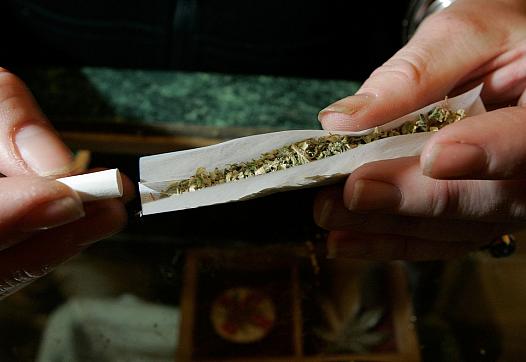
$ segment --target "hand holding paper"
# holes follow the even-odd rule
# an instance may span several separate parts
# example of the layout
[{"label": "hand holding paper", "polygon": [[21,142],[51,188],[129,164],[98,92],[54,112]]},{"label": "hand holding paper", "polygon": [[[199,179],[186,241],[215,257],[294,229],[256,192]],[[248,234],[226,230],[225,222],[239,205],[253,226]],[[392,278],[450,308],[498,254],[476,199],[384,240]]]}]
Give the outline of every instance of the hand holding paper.
[{"label": "hand holding paper", "polygon": [[403,114],[453,90],[454,93],[480,83],[486,83],[481,97],[490,108],[512,105],[520,98],[519,107],[509,107],[474,116],[445,128],[434,135],[426,142],[420,157],[375,162],[361,167],[351,174],[342,190],[326,190],[318,197],[315,207],[315,218],[320,225],[333,231],[329,237],[329,247],[334,256],[361,256],[380,259],[424,259],[456,256],[485,244],[498,235],[524,227],[526,218],[526,142],[526,109],[521,107],[525,94],[526,75],[524,71],[526,42],[526,17],[523,2],[485,3],[483,7],[476,1],[457,1],[449,8],[427,19],[411,41],[392,58],[374,72],[356,95],[339,101],[320,112],[319,118],[324,128],[331,131],[359,130],[380,124],[393,115]]},{"label": "hand holding paper", "polygon": [[[117,199],[92,202],[84,205],[78,194],[67,186],[53,179],[72,172],[72,160],[71,151],[63,144],[23,83],[12,74],[0,67],[0,173],[4,175],[0,181],[0,299],[35,279],[47,273],[55,266],[75,255],[92,243],[116,232],[122,228],[127,218],[122,201]],[[128,195],[132,187],[131,182],[124,177],[123,188]]]},{"label": "hand holding paper", "polygon": [[[144,215],[250,199],[295,188],[310,187],[334,182],[340,180],[362,164],[379,160],[418,155],[431,132],[410,134],[379,139],[336,155],[292,167],[195,190],[171,196],[168,191],[177,181],[189,179],[199,167],[214,173],[216,168],[220,170],[235,164],[246,163],[259,158],[264,154],[306,139],[327,136],[329,132],[316,130],[297,130],[272,133],[246,137],[207,147],[191,150],[144,157],[140,161],[141,182],[139,184]],[[395,129],[419,119],[420,114],[427,113],[438,106],[447,104],[448,108],[456,110],[463,109],[469,114],[475,114],[484,111],[478,97],[482,87],[478,87],[461,96],[432,104],[377,128],[346,134],[352,136],[373,135],[377,132]]]}]

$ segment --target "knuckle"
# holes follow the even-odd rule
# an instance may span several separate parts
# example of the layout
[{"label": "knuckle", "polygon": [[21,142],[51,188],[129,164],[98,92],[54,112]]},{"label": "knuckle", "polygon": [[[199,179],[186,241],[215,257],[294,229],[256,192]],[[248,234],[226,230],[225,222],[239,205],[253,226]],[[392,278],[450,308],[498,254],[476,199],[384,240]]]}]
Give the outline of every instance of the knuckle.
[{"label": "knuckle", "polygon": [[401,50],[393,57],[372,73],[371,77],[384,77],[386,76],[392,78],[399,83],[412,86],[421,84],[426,74],[428,74],[428,66],[430,58],[429,52],[420,47],[412,46],[414,47],[405,48]]},{"label": "knuckle", "polygon": [[444,36],[448,36],[452,34],[457,34],[460,32],[466,36],[473,34],[483,34],[488,32],[490,26],[487,19],[483,19],[478,15],[466,10],[459,11],[458,10],[447,9],[436,13],[429,17],[422,23],[421,28],[436,34],[440,34]]},{"label": "knuckle", "polygon": [[442,216],[458,212],[457,211],[459,206],[459,190],[458,183],[449,181],[439,180],[434,180],[434,185],[429,195],[428,206],[429,204],[429,215],[435,217]]},{"label": "knuckle", "polygon": [[523,193],[524,187],[524,181],[510,180],[466,180],[454,182],[458,185],[458,193],[459,197],[456,215],[467,217],[480,221],[517,222],[526,221],[526,198]]}]

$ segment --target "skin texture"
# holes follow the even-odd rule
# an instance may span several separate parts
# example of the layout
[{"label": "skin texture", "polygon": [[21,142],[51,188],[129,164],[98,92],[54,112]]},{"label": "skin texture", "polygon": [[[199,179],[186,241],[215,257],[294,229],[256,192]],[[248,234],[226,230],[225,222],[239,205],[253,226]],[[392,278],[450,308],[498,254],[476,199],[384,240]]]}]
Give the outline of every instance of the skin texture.
[{"label": "skin texture", "polygon": [[324,190],[319,194],[314,207],[314,217],[319,225],[329,230],[328,249],[331,256],[364,257],[375,259],[432,259],[456,257],[490,242],[495,237],[524,227],[526,219],[526,110],[523,106],[526,100],[526,1],[511,1],[457,0],[452,6],[426,19],[410,42],[383,65],[374,71],[356,95],[339,100],[320,112],[319,119],[325,130],[354,131],[377,126],[449,95],[455,95],[483,82],[483,100],[491,111],[485,114],[468,118],[440,130],[427,142],[420,157],[383,161],[364,165],[349,176],[343,187]]},{"label": "skin texture", "polygon": [[32,96],[21,80],[4,69],[0,68],[0,171],[5,177],[0,178],[0,254],[0,299],[9,295],[37,278],[46,274],[59,264],[74,256],[94,242],[114,234],[124,226],[126,219],[124,202],[133,196],[133,184],[125,176],[123,180],[124,192],[123,199],[106,200],[83,204],[73,190],[53,179],[73,173],[71,152],[62,142],[38,107]]}]

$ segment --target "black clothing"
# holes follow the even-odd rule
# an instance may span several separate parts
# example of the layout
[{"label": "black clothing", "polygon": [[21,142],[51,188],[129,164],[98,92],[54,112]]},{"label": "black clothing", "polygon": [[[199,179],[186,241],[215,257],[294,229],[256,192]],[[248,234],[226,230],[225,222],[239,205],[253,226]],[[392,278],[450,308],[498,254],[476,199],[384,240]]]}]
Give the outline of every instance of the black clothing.
[{"label": "black clothing", "polygon": [[3,64],[89,65],[127,67],[167,68],[191,70],[275,74],[363,79],[401,46],[401,25],[408,1],[386,1],[372,2],[312,0],[152,0],[148,1],[72,0],[4,0],[0,6],[0,29],[3,38],[0,56]]}]

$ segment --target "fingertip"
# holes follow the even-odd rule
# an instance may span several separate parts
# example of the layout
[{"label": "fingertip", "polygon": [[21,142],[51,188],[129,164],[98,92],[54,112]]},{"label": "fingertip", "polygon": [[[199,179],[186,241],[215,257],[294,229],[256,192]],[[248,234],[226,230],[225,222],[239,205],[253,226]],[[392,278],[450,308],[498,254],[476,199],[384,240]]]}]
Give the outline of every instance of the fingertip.
[{"label": "fingertip", "polygon": [[86,217],[95,221],[100,221],[99,227],[97,228],[102,237],[113,234],[121,230],[126,226],[127,220],[127,211],[122,201],[118,199],[109,199],[107,200],[103,200],[91,202],[85,204]]},{"label": "fingertip", "polygon": [[483,177],[487,172],[489,158],[486,151],[476,144],[458,143],[433,143],[426,147],[420,156],[420,165],[423,175],[437,179],[454,179],[477,178]]},{"label": "fingertip", "polygon": [[331,220],[334,212],[338,205],[342,203],[342,188],[335,186],[330,186],[322,189],[316,196],[314,200],[313,208],[313,212],[314,220],[317,225],[325,229],[330,229]]},{"label": "fingertip", "polygon": [[363,127],[361,122],[353,117],[342,113],[330,111],[321,111],[318,117],[323,129],[329,131],[354,132],[360,131],[360,130],[369,128],[371,127]]},{"label": "fingertip", "polygon": [[355,181],[350,192],[346,193],[345,204],[348,209],[352,211],[379,211],[396,210],[400,205],[402,198],[402,194],[400,190],[396,185],[386,182],[381,181],[360,179]]},{"label": "fingertip", "polygon": [[86,205],[86,216],[80,220],[48,230],[42,231],[33,235],[28,239],[3,251],[0,255],[0,280],[13,282],[6,285],[0,282],[0,298],[16,290],[21,284],[18,275],[26,275],[34,279],[48,273],[54,268],[77,254],[95,242],[113,235],[122,229],[126,223],[126,212],[122,203],[117,200],[104,200],[90,203]]},{"label": "fingertip", "polygon": [[313,211],[314,215],[314,219],[317,225],[327,230],[341,230],[346,229],[364,224],[367,220],[368,216],[365,214],[354,213],[348,210],[344,204],[343,195],[343,191],[341,186],[335,186],[333,187],[328,187],[320,192],[315,199]]},{"label": "fingertip", "polygon": [[26,85],[15,75],[2,68],[0,72],[0,136],[0,172],[7,176],[26,175],[54,176],[69,173],[73,163],[73,157],[71,151],[60,139],[57,133],[49,123]]},{"label": "fingertip", "polygon": [[121,178],[123,190],[123,195],[121,199],[125,204],[135,199],[136,195],[136,190],[135,183],[131,181],[131,179],[127,176],[121,173]]},{"label": "fingertip", "polygon": [[37,205],[17,223],[17,228],[23,232],[32,232],[49,229],[73,222],[81,218],[85,215],[82,203],[77,199],[70,196],[69,196]]},{"label": "fingertip", "polygon": [[20,126],[14,125],[13,140],[17,151],[27,168],[36,174],[44,177],[65,175],[71,172],[74,165],[74,160],[72,152],[67,147],[60,139],[55,131],[47,124],[43,122],[35,122],[33,123],[25,123]]},{"label": "fingertip", "polygon": [[[85,216],[77,221],[49,230],[44,231],[39,237],[34,237],[42,243],[52,243],[56,244],[57,249],[64,251],[65,255],[79,252],[90,245],[96,242],[109,237],[121,231],[126,226],[127,220],[127,215],[126,210],[121,201],[114,199],[96,201],[84,204]],[[63,256],[60,260],[66,260]],[[58,252],[56,256],[61,256]]]},{"label": "fingertip", "polygon": [[328,106],[319,112],[318,119],[324,129],[332,131],[357,131],[363,129],[369,128],[371,127],[360,121],[361,114],[366,111],[373,101],[375,96],[367,93],[363,93],[341,99]]}]

